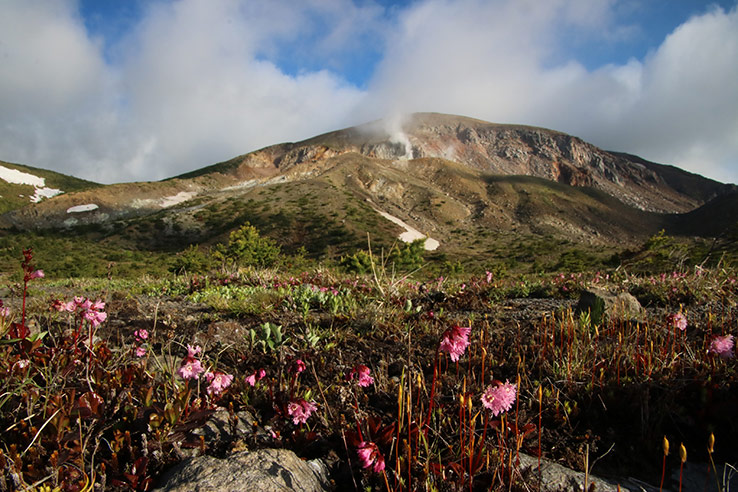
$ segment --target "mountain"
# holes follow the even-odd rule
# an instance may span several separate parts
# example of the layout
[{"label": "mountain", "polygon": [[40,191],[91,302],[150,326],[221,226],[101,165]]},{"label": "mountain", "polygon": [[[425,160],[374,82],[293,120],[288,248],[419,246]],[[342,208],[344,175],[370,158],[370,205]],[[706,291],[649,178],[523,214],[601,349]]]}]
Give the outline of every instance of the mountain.
[{"label": "mountain", "polygon": [[[366,245],[367,233],[377,245],[389,246],[403,232],[405,239],[428,235],[427,248],[439,243],[439,255],[501,258],[514,254],[521,258],[561,252],[562,248],[581,243],[603,251],[640,242],[663,227],[701,235],[699,220],[680,219],[686,212],[699,215],[699,208],[733,195],[736,188],[669,166],[652,163],[628,154],[607,152],[570,135],[540,128],[495,124],[459,116],[419,112],[401,121],[379,121],[318,136],[301,142],[274,145],[164,181],[110,185],[57,196],[0,215],[0,227],[19,230],[80,229],[137,247],[177,249],[192,242],[216,242],[247,220],[291,251],[303,246],[314,256],[335,256]],[[709,232],[728,226],[715,219]]]},{"label": "mountain", "polygon": [[24,207],[30,203],[37,203],[47,198],[66,193],[95,188],[102,185],[93,182],[72,177],[59,173],[38,168],[0,161],[0,213]]}]

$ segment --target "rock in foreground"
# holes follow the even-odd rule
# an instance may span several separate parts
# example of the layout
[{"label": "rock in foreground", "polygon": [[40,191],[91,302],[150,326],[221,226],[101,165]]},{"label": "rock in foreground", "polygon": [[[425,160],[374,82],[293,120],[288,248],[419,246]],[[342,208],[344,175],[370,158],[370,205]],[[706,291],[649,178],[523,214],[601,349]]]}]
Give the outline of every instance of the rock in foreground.
[{"label": "rock in foreground", "polygon": [[202,456],[190,459],[178,465],[163,477],[163,485],[156,490],[160,492],[208,492],[247,491],[280,492],[294,491],[321,492],[330,489],[324,465],[318,461],[307,462],[302,460],[290,450],[280,449],[262,449],[254,451],[243,451],[234,454],[225,459],[220,459],[209,456]]}]

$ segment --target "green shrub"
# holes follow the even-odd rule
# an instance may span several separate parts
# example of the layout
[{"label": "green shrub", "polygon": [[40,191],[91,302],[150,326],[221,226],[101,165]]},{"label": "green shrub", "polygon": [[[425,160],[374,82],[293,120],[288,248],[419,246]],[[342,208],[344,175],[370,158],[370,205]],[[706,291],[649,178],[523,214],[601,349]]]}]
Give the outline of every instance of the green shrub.
[{"label": "green shrub", "polygon": [[245,266],[268,267],[274,266],[279,260],[281,253],[279,245],[270,239],[260,236],[257,229],[247,222],[238,229],[230,233],[228,245],[219,244],[217,248],[215,256],[222,261],[224,267],[235,266]]},{"label": "green shrub", "polygon": [[200,274],[208,272],[213,266],[212,256],[201,250],[193,244],[185,250],[177,254],[173,259],[168,270],[178,275],[187,273],[192,274]]},{"label": "green shrub", "polygon": [[393,263],[396,269],[407,271],[414,270],[422,266],[424,262],[424,258],[425,248],[424,250],[425,239],[418,239],[408,243],[400,243],[395,245],[390,252],[389,259],[390,263]]}]

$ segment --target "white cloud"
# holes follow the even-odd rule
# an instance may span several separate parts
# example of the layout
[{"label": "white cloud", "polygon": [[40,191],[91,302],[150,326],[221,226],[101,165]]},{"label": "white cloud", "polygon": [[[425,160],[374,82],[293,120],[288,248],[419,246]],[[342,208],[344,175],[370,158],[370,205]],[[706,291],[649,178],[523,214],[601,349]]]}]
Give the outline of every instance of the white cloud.
[{"label": "white cloud", "polygon": [[[615,0],[422,0],[386,10],[373,1],[329,0],[273,0],[268,2],[184,0],[151,3],[140,22],[103,57],[102,41],[88,37],[73,0],[0,3],[0,159],[44,167],[103,182],[162,178],[192,170],[266,145],[303,138],[398,112],[435,111],[462,114],[492,121],[540,125],[572,133],[605,148],[635,153],[656,161],[676,164],[725,181],[738,180],[738,12],[715,9],[688,20],[644,58],[593,68],[571,54],[571,45],[616,45],[644,26],[623,24],[615,13],[625,5]],[[366,90],[352,86],[340,72],[353,67],[356,50],[382,55]]]},{"label": "white cloud", "polygon": [[391,39],[390,48],[371,86],[369,111],[436,111],[463,114],[497,122],[539,125],[571,133],[609,150],[627,151],[658,162],[677,164],[695,172],[732,182],[738,182],[738,65],[738,13],[735,7],[729,13],[717,8],[688,20],[643,60],[634,59],[622,65],[609,64],[590,71],[574,59],[566,60],[564,36],[579,36],[582,40],[612,38],[632,28],[614,23],[613,2],[546,2],[544,8],[533,8],[528,1],[434,0],[417,4],[403,15],[400,28]]},{"label": "white cloud", "polygon": [[[290,38],[309,12],[292,12],[289,2],[253,2],[184,0],[170,4],[154,3],[138,26],[113,49],[115,65],[105,64],[99,44],[88,38],[72,2],[0,3],[0,48],[8,69],[0,73],[0,128],[4,129],[0,144],[0,159],[41,166],[102,182],[164,178],[284,140],[306,138],[344,123],[346,114],[364,95],[333,73],[323,70],[287,75],[261,56],[276,48],[279,40]],[[329,33],[344,42],[347,34]],[[41,33],[29,40],[28,32]],[[353,17],[359,22],[360,10]]]}]

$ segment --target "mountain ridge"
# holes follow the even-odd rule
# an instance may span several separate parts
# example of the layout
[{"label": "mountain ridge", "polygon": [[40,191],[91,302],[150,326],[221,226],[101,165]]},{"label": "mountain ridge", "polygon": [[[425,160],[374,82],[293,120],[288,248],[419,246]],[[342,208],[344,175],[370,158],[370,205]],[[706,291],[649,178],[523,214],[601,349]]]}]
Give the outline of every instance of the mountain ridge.
[{"label": "mountain ridge", "polygon": [[[118,240],[144,247],[170,248],[179,244],[218,242],[242,222],[252,222],[292,251],[307,243],[309,252],[318,257],[339,255],[365,244],[367,234],[380,235],[387,244],[404,232],[398,222],[440,242],[440,254],[504,254],[501,240],[509,246],[516,236],[611,247],[636,244],[665,227],[676,233],[701,234],[699,219],[678,219],[687,212],[700,218],[699,208],[711,203],[711,215],[734,202],[718,198],[734,194],[736,187],[623,153],[607,152],[566,133],[521,125],[495,124],[476,119],[436,113],[418,113],[400,121],[382,120],[319,135],[299,142],[277,144],[162,181],[108,185],[76,193],[67,193],[0,215],[0,228],[19,230],[60,230],[88,227],[101,231],[111,241]],[[731,225],[712,220],[709,233]]]}]

